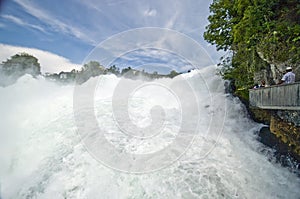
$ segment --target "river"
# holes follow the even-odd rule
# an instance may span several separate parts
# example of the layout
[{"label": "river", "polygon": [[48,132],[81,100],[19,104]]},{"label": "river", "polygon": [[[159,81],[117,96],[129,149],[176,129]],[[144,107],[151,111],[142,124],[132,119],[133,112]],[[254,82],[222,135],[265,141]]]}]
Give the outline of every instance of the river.
[{"label": "river", "polygon": [[[0,195],[0,199],[37,198],[88,198],[250,198],[280,198],[295,199],[300,197],[300,179],[292,172],[273,161],[272,152],[257,140],[258,132],[262,125],[254,122],[249,118],[244,107],[239,100],[224,93],[224,82],[216,73],[216,67],[211,66],[169,79],[160,79],[152,81],[124,79],[111,75],[92,78],[82,85],[61,85],[45,80],[42,76],[35,79],[29,76],[23,76],[15,84],[0,89]],[[92,87],[92,93],[84,93]]]}]

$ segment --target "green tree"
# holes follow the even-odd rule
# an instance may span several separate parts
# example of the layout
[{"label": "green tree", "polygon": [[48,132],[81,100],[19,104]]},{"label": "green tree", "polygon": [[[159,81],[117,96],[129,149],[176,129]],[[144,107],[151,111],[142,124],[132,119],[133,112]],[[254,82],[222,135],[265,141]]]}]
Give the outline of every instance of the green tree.
[{"label": "green tree", "polygon": [[26,74],[29,74],[35,77],[41,74],[40,68],[41,68],[37,58],[33,56],[26,53],[20,53],[15,55],[3,62],[0,66],[0,77],[1,81],[0,82],[0,86],[7,86],[11,84],[15,83],[18,78]]},{"label": "green tree", "polygon": [[238,87],[242,87],[247,88],[253,84],[253,77],[255,72],[268,67],[273,64],[287,63],[291,65],[298,65],[300,61],[300,5],[299,0],[214,0],[210,7],[211,14],[208,18],[209,22],[203,37],[210,43],[216,46],[217,50],[229,51],[226,56],[222,57],[219,64],[223,66],[221,73],[225,79],[234,79]]},{"label": "green tree", "polygon": [[119,75],[120,73],[120,69],[118,68],[114,65],[112,66],[110,66],[107,70],[107,72],[115,74],[115,75]]},{"label": "green tree", "polygon": [[106,73],[105,72],[105,67],[101,66],[99,62],[95,61],[91,61],[89,62],[83,66],[82,71],[86,74],[90,75],[91,76],[98,76],[98,75]]},{"label": "green tree", "polygon": [[172,78],[180,74],[181,73],[179,73],[174,70],[170,71],[170,73],[168,75],[168,77]]},{"label": "green tree", "polygon": [[37,58],[36,58],[33,56],[26,53],[21,53],[14,55],[9,59],[8,60],[3,62],[2,65],[2,69],[4,74],[10,76],[14,76],[18,78],[19,77],[25,74],[30,74],[35,77],[36,76],[40,74],[41,74],[40,68],[41,68]]},{"label": "green tree", "polygon": [[95,61],[91,61],[87,63],[86,63],[78,73],[76,73],[76,82],[80,84],[83,83],[89,79],[89,78],[98,76],[104,74],[106,74],[106,70],[99,62]]},{"label": "green tree", "polygon": [[129,66],[130,67],[124,68],[122,69],[121,73],[122,75],[130,73],[132,70],[133,69]]}]

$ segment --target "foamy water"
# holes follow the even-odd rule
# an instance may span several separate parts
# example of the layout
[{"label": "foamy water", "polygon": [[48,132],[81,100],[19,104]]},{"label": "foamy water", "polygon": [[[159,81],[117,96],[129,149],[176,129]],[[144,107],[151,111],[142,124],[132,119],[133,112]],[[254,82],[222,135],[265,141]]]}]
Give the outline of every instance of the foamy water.
[{"label": "foamy water", "polygon": [[[167,86],[174,83],[179,91],[182,81],[187,81],[191,86],[197,98],[199,112],[199,125],[193,142],[180,157],[166,167],[150,172],[135,174],[123,172],[100,160],[89,150],[78,134],[78,126],[74,117],[73,99],[74,95],[74,85],[59,86],[42,78],[34,79],[29,76],[24,76],[15,84],[5,88],[0,88],[0,127],[0,193],[1,199],[32,198],[169,198],[300,198],[300,182],[296,175],[277,164],[268,161],[268,157],[260,152],[263,147],[256,139],[257,132],[262,126],[253,122],[246,116],[244,108],[239,101],[224,94],[223,82],[216,74],[215,67],[209,67],[198,71],[194,71],[173,79],[161,79],[150,83],[140,80],[122,80],[112,75],[91,79],[80,87],[87,87],[90,82],[98,80],[97,88],[94,98],[94,111],[99,126],[104,132],[105,139],[118,150],[134,154],[154,154],[173,143],[180,131],[182,115],[180,100]],[[153,106],[164,107],[165,121],[160,131],[142,138],[138,137],[134,139],[122,131],[116,121],[113,109],[112,99],[117,86],[120,81],[129,85],[139,81],[140,86],[128,101],[129,118],[134,124],[143,128],[148,126],[153,120],[150,113]],[[104,150],[100,144],[96,150]],[[93,131],[88,124],[87,131]],[[121,122],[122,118],[117,118],[117,122]],[[182,89],[183,94],[188,91]]]}]

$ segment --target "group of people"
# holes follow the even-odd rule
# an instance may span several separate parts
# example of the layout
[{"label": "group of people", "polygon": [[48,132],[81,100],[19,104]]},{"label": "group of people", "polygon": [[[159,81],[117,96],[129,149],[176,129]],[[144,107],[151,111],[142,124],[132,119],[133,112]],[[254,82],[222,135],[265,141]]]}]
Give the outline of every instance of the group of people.
[{"label": "group of people", "polygon": [[262,84],[255,84],[253,88],[255,89],[265,87],[266,86],[265,81],[266,80],[262,80],[261,83]]},{"label": "group of people", "polygon": [[[292,67],[287,67],[286,70],[286,72],[281,79],[278,84],[290,84],[295,82],[295,75],[292,70]],[[261,83],[262,84],[255,84],[254,88],[253,86],[254,89],[264,87],[266,86],[265,81],[266,80],[262,80]]]}]

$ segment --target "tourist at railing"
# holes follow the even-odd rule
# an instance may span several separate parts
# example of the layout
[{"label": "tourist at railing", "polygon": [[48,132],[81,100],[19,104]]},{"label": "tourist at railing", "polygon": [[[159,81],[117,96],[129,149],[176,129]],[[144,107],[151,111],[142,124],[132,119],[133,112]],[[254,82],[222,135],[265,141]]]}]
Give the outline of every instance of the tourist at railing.
[{"label": "tourist at railing", "polygon": [[282,83],[286,84],[290,84],[295,82],[295,75],[292,71],[292,67],[287,67],[286,70],[286,72],[278,84],[284,84]]}]

